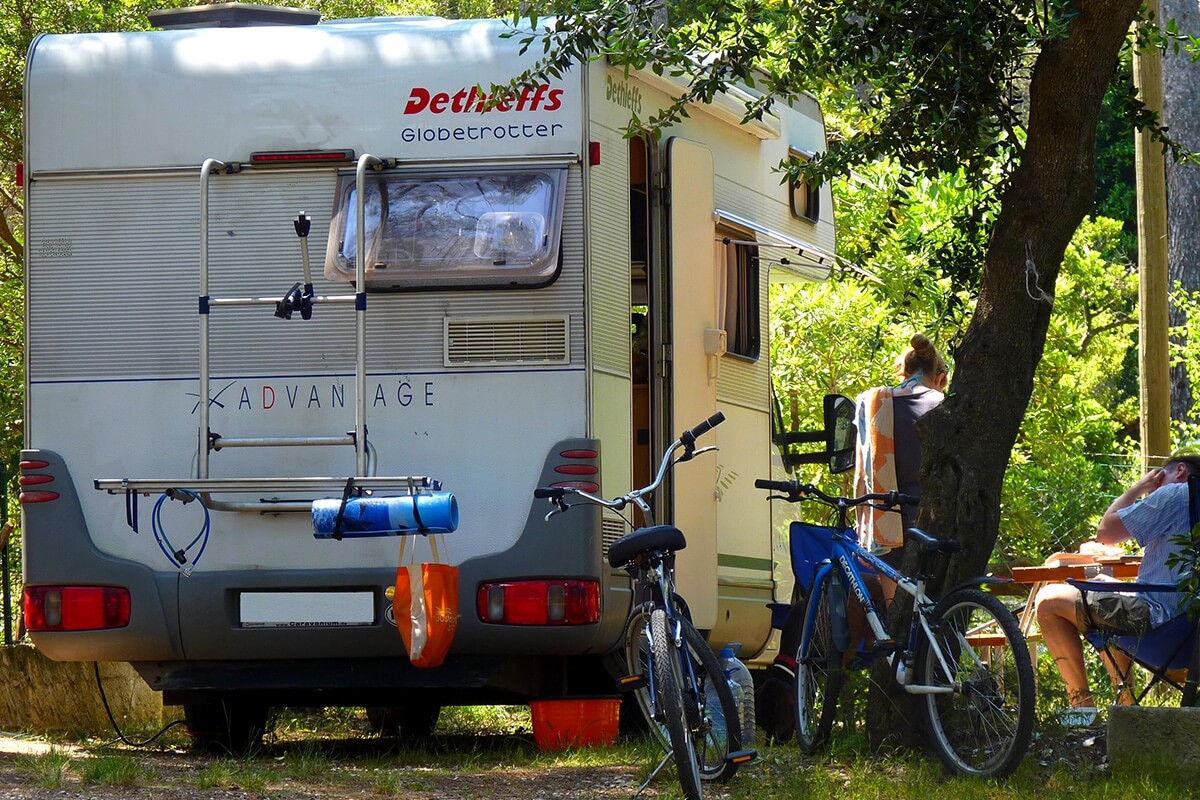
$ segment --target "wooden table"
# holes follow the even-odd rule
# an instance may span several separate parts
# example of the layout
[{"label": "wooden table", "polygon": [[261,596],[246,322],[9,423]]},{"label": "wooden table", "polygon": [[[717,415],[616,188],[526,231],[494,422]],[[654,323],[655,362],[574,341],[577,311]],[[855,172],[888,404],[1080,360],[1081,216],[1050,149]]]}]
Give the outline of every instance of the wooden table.
[{"label": "wooden table", "polygon": [[1117,579],[1125,579],[1136,578],[1140,567],[1140,557],[1130,557],[1118,559],[1106,559],[1091,562],[1023,567],[1015,567],[1011,569],[1013,581],[1031,586],[1029,597],[1019,617],[1022,633],[1028,637],[1035,619],[1034,602],[1038,593],[1046,584],[1062,582],[1069,578],[1081,580],[1096,577],[1100,574]]}]

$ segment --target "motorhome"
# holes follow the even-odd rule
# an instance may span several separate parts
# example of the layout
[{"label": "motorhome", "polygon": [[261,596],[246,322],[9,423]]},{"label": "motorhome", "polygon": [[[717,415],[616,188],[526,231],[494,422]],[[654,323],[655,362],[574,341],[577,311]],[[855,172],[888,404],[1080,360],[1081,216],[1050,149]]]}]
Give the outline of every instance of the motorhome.
[{"label": "motorhome", "polygon": [[[194,734],[251,741],[273,705],[364,705],[410,730],[430,727],[441,705],[611,693],[630,601],[629,575],[607,567],[606,546],[638,520],[582,510],[547,521],[535,487],[575,481],[610,496],[644,484],[665,443],[719,409],[728,420],[710,435],[720,451],[680,466],[655,500],[657,519],[679,525],[688,537],[676,569],[694,621],[715,646],[737,640],[745,660],[770,658],[771,601],[790,599],[785,532],[752,482],[771,473],[773,452],[768,328],[770,280],[827,276],[835,243],[829,189],[784,181],[778,165],[825,149],[821,109],[809,96],[743,121],[751,89],[719,95],[658,137],[625,135],[632,117],[644,118],[681,90],[676,79],[595,60],[501,98],[488,92],[534,63],[504,21],[413,18],[209,25],[185,14],[155,31],[39,36],[30,47],[26,74],[27,328],[26,445],[21,457],[25,611],[34,644],[51,659],[129,662],[168,704],[183,705]],[[440,555],[459,567],[459,620],[452,650],[442,667],[416,670],[406,657],[388,593],[397,569],[398,538],[314,536],[312,504],[363,492],[400,496],[439,488],[456,499],[459,520]],[[408,558],[430,560],[424,537],[412,536]]]}]

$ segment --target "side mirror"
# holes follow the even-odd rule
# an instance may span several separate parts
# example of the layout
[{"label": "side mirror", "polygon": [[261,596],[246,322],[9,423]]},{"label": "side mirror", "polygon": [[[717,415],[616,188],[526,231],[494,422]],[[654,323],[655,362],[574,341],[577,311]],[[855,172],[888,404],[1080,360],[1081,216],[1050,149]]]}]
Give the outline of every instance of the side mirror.
[{"label": "side mirror", "polygon": [[[827,394],[823,402],[823,430],[812,432],[792,432],[783,430],[783,416],[777,400],[775,404],[773,442],[779,447],[785,470],[790,473],[797,465],[813,463],[828,463],[832,473],[839,473],[854,468],[856,430],[854,421],[855,405],[851,399],[841,395]],[[814,452],[796,452],[795,446],[800,444],[824,444],[823,450]]]},{"label": "side mirror", "polygon": [[851,470],[855,464],[855,442],[856,438],[855,415],[855,403],[849,398],[841,395],[829,394],[824,397],[824,422],[826,437],[826,454],[829,458],[830,471],[834,474]]}]

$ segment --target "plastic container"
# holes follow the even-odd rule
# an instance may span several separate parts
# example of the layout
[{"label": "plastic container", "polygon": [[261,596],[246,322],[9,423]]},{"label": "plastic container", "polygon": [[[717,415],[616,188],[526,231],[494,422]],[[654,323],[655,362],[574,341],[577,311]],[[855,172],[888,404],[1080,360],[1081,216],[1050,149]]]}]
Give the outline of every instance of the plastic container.
[{"label": "plastic container", "polygon": [[425,492],[414,495],[353,497],[346,499],[344,513],[340,497],[313,501],[311,513],[315,539],[333,539],[339,513],[342,512],[341,535],[346,538],[372,537],[421,533],[449,533],[456,529],[458,522],[457,502],[453,494],[448,492]]},{"label": "plastic container", "polygon": [[736,652],[741,648],[741,643],[730,643],[721,649],[718,658],[734,697],[741,724],[741,749],[749,749],[755,747],[755,731],[756,727],[755,710],[755,691],[753,679],[747,667],[736,656]]},{"label": "plastic container", "polygon": [[618,732],[620,698],[571,698],[535,700],[530,703],[533,732],[538,748],[544,751],[553,751],[576,747],[605,747],[614,745]]}]

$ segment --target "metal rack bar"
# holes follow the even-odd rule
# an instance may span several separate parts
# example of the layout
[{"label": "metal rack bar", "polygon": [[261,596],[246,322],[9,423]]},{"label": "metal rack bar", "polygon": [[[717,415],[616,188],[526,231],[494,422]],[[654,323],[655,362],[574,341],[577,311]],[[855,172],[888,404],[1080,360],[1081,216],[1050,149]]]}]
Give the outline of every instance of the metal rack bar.
[{"label": "metal rack bar", "polygon": [[295,446],[341,446],[354,444],[354,437],[348,434],[343,436],[313,437],[298,436],[294,437],[214,437],[212,444],[212,450],[237,447],[272,447]]},{"label": "metal rack bar", "polygon": [[[142,494],[155,494],[171,489],[188,489],[196,492],[285,493],[343,492],[348,479],[343,477],[245,478],[190,478],[183,477],[142,479],[126,478],[94,479],[94,488],[112,494],[132,492]],[[354,477],[354,487],[365,491],[434,489],[438,482],[427,476]]]}]

